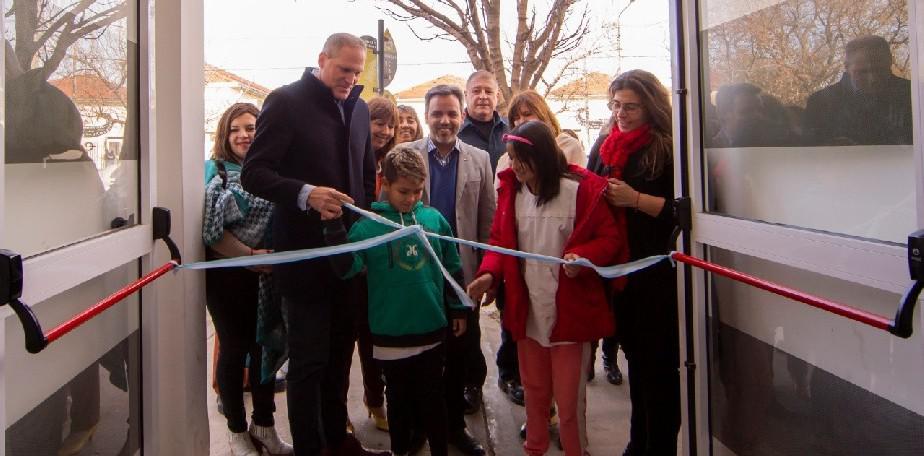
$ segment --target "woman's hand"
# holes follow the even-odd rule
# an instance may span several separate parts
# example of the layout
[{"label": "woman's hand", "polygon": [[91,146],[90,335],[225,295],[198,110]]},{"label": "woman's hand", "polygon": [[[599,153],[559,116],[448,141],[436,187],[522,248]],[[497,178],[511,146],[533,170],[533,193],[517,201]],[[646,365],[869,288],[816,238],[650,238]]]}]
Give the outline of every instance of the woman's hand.
[{"label": "woman's hand", "polygon": [[466,292],[476,305],[480,305],[483,298],[488,303],[492,302],[495,297],[495,292],[493,288],[493,276],[490,274],[483,274],[472,281],[468,286]]},{"label": "woman's hand", "polygon": [[[569,278],[575,278],[579,274],[581,266],[572,264],[562,265],[565,275]],[[568,253],[563,256],[563,260],[569,261],[573,261],[581,258],[575,254],[571,253]]]},{"label": "woman's hand", "polygon": [[[272,265],[255,265],[247,268],[250,270],[259,273],[271,273],[272,269]],[[273,250],[269,249],[251,249],[251,255],[259,255],[273,253]]]},{"label": "woman's hand", "polygon": [[611,177],[608,181],[608,185],[604,196],[609,204],[616,207],[628,207],[637,208],[640,197],[640,193],[625,182]]}]

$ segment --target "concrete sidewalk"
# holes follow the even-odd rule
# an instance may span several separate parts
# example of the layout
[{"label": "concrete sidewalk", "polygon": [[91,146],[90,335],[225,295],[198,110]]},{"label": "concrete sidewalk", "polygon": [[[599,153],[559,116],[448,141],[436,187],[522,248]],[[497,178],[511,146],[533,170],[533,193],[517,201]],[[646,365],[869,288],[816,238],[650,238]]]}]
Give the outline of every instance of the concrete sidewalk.
[{"label": "concrete sidewalk", "polygon": [[[519,438],[519,427],[525,420],[524,408],[511,403],[497,386],[497,370],[494,360],[500,337],[498,316],[494,307],[482,308],[482,347],[488,361],[488,375],[484,389],[484,407],[477,413],[466,417],[469,429],[482,442],[492,455],[511,456],[523,454],[522,442]],[[617,387],[605,381],[601,362],[598,354],[596,366],[596,379],[587,384],[587,425],[590,453],[597,456],[621,454],[628,440],[630,406],[627,383]],[[362,381],[358,358],[354,353],[354,359],[348,401],[349,411],[357,436],[367,447],[385,449],[389,448],[388,434],[376,429],[367,414],[362,398]],[[209,388],[210,456],[231,456],[225,418],[217,412],[215,396],[211,389],[211,372],[209,372]],[[286,441],[291,441],[284,392],[276,396],[277,411],[276,415],[277,429]],[[209,361],[211,357],[214,330],[209,323],[208,336]],[[549,449],[548,455],[564,455],[554,444]],[[619,366],[625,373],[625,361],[620,351]],[[450,446],[450,456],[462,455]],[[251,410],[248,394],[246,399],[247,411]],[[430,455],[426,448],[418,455]]]}]

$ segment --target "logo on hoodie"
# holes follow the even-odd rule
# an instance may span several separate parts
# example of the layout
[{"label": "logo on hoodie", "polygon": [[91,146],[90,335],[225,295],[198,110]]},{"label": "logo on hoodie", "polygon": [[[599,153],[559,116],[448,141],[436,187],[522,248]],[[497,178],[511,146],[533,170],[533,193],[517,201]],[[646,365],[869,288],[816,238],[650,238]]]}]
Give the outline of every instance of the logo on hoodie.
[{"label": "logo on hoodie", "polygon": [[422,269],[427,262],[427,255],[422,255],[421,249],[423,248],[417,239],[402,238],[397,241],[397,248],[392,251],[394,262],[402,269],[410,271],[416,271]]}]

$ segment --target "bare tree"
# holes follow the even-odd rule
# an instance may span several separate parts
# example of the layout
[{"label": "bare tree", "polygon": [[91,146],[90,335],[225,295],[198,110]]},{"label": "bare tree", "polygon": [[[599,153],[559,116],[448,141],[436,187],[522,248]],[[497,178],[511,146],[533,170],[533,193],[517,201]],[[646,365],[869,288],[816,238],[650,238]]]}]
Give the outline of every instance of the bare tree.
[{"label": "bare tree", "polygon": [[[506,40],[501,31],[501,11],[503,0],[381,0],[385,5],[381,8],[392,18],[409,23],[412,32],[421,40],[445,39],[456,41],[464,46],[471,62],[476,69],[482,69],[495,73],[503,99],[508,100],[516,91],[537,88],[553,60],[571,57],[571,63],[581,60],[580,51],[577,57],[570,54],[579,49],[590,28],[589,7],[580,8],[581,0],[552,0],[547,9],[536,8],[536,1],[516,0],[516,27],[513,41]],[[555,85],[567,71],[560,69],[559,73],[545,80],[546,89]],[[416,21],[429,22],[430,30],[426,33],[410,24]]]},{"label": "bare tree", "polygon": [[710,86],[714,89],[726,83],[749,82],[760,87],[786,104],[804,106],[807,97],[816,91],[837,81],[844,70],[844,56],[846,43],[853,39],[867,35],[880,35],[889,42],[893,52],[895,73],[904,77],[910,76],[910,60],[907,0],[788,0],[712,28],[706,31],[708,51]]},{"label": "bare tree", "polygon": [[12,18],[14,35],[11,40],[17,60],[24,71],[41,67],[45,80],[57,70],[68,53],[68,49],[80,39],[84,37],[102,34],[110,24],[127,17],[130,5],[125,0],[13,0],[10,9],[4,14],[8,22]]}]

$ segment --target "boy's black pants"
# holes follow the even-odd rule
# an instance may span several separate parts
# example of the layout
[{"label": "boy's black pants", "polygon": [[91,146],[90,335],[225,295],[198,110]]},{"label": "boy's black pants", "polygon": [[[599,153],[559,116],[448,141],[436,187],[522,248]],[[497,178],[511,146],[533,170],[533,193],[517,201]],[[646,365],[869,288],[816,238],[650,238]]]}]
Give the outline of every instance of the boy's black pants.
[{"label": "boy's black pants", "polygon": [[414,429],[422,429],[426,434],[432,456],[446,456],[448,451],[447,411],[443,393],[443,369],[445,354],[445,342],[437,346],[415,356],[398,360],[380,361],[386,382],[387,413],[392,453],[397,454],[408,453]]}]

